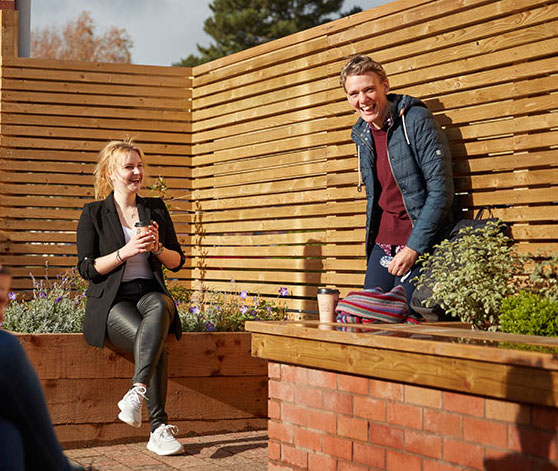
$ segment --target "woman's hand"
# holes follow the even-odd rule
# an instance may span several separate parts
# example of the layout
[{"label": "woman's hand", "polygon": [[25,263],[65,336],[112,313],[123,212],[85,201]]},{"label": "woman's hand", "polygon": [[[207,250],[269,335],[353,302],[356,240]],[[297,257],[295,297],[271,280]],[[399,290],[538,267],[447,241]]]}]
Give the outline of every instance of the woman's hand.
[{"label": "woman's hand", "polygon": [[138,254],[150,252],[158,241],[158,231],[151,225],[147,227],[147,231],[143,231],[142,233],[135,233],[128,243],[119,250],[119,255],[124,261]]}]

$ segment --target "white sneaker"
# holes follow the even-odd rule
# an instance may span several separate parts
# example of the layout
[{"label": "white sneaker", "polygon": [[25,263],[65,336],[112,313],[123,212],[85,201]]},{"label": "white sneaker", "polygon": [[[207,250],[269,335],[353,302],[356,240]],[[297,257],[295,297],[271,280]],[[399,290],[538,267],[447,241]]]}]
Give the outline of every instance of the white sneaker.
[{"label": "white sneaker", "polygon": [[184,452],[184,449],[181,443],[176,440],[174,436],[178,431],[177,427],[172,425],[162,424],[155,431],[150,434],[150,439],[147,445],[147,449],[159,455],[163,456],[180,454]]},{"label": "white sneaker", "polygon": [[118,416],[120,420],[133,427],[138,428],[141,426],[142,416],[142,405],[145,398],[146,390],[145,386],[135,386],[130,389],[118,403],[118,406],[121,411]]}]

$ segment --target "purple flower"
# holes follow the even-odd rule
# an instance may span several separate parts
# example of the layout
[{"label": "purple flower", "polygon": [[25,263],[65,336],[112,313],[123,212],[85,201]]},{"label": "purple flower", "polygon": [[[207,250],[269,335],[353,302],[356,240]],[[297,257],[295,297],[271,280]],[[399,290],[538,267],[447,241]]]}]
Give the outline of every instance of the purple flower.
[{"label": "purple flower", "polygon": [[200,313],[200,308],[197,306],[193,306],[189,308],[189,312],[196,315]]},{"label": "purple flower", "polygon": [[248,307],[243,305],[243,306],[240,307],[240,310],[242,314],[244,314],[248,311]]},{"label": "purple flower", "polygon": [[61,295],[60,297],[58,297],[54,300],[55,304],[59,303],[62,299]]},{"label": "purple flower", "polygon": [[180,306],[180,301],[174,301],[175,305],[176,306]]},{"label": "purple flower", "polygon": [[248,295],[247,291],[243,290],[240,293],[241,300],[242,299],[246,299],[246,298]]},{"label": "purple flower", "polygon": [[18,295],[14,292],[10,292],[8,296],[10,300],[14,301],[15,299],[16,301],[17,296]]},{"label": "purple flower", "polygon": [[288,296],[288,288],[284,287],[280,287],[279,291],[279,295],[283,297],[286,296]]},{"label": "purple flower", "polygon": [[206,331],[210,332],[215,331],[215,327],[214,324],[208,321],[208,322],[205,323],[205,327]]},{"label": "purple flower", "polygon": [[255,310],[253,308],[251,311],[250,309],[250,314],[252,317],[256,317],[256,313],[257,314]]},{"label": "purple flower", "polygon": [[47,293],[46,295],[45,291],[40,291],[39,296],[39,297],[43,299],[47,298]]}]

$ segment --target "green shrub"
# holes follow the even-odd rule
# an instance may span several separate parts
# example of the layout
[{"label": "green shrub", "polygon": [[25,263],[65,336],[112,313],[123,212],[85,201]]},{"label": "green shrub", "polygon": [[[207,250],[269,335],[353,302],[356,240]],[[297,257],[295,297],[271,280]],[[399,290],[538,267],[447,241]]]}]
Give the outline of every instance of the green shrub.
[{"label": "green shrub", "polygon": [[43,280],[38,281],[31,275],[33,282],[33,288],[30,299],[25,299],[25,295],[12,292],[9,295],[10,301],[5,310],[5,318],[3,326],[6,330],[24,333],[72,333],[81,332],[85,310],[85,283],[75,269],[57,277],[55,281],[49,280],[48,273]]},{"label": "green shrub", "polygon": [[[245,321],[252,320],[283,320],[287,318],[287,305],[282,301],[267,300],[258,294],[250,295],[244,290],[237,289],[233,284],[230,292],[224,292],[209,290],[202,287],[201,291],[191,292],[185,296],[186,302],[177,302],[180,317],[183,331],[190,332],[219,331],[243,331]],[[280,288],[278,297],[281,298],[288,295],[288,288]]]},{"label": "green shrub", "polygon": [[[514,251],[511,239],[504,234],[501,228],[501,222],[490,221],[482,229],[464,228],[459,231],[459,238],[452,240],[445,240],[436,246],[438,250],[423,256],[419,260],[423,262],[422,274],[417,281],[417,287],[424,285],[432,287],[432,294],[425,304],[429,307],[438,305],[448,314],[459,319],[477,329],[488,330],[497,330],[501,302],[514,291],[514,276],[519,273],[523,264],[523,258]],[[431,276],[426,275],[428,269]]]},{"label": "green shrub", "polygon": [[558,336],[558,302],[552,300],[542,295],[522,290],[518,293],[503,300],[500,311],[500,323],[502,332],[532,335],[547,336]]},{"label": "green shrub", "polygon": [[[47,266],[47,275],[43,280],[37,281],[32,274],[33,288],[31,295],[9,293],[10,301],[5,310],[4,328],[11,331],[23,333],[71,333],[82,332],[86,298],[85,297],[86,283],[74,269],[60,276],[54,282],[49,279]],[[177,284],[171,285],[168,290],[175,301],[184,332],[229,331],[243,331],[245,320],[281,320],[286,318],[287,306],[281,299],[289,293],[286,288],[279,289],[279,301],[266,299],[259,295],[249,295],[246,291],[237,289],[233,284],[230,292],[221,292],[204,289],[194,292]]]}]

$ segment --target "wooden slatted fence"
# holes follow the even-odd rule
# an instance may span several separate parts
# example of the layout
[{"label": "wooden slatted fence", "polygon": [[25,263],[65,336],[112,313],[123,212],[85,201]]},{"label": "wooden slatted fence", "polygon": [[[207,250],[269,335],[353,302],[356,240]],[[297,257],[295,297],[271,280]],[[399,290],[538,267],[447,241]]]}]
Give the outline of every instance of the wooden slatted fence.
[{"label": "wooden slatted fence", "polygon": [[[186,250],[191,256],[188,267],[178,275],[187,286],[229,290],[231,282],[248,291],[274,297],[281,286],[290,289],[289,306],[296,310],[315,310],[315,290],[320,285],[338,286],[343,293],[362,286],[364,270],[364,193],[357,193],[356,152],[349,131],[356,118],[339,86],[338,75],[347,58],[356,53],[368,54],[385,65],[394,92],[411,94],[424,100],[444,127],[452,147],[456,188],[464,208],[472,214],[484,205],[495,205],[494,214],[510,223],[520,250],[557,252],[558,149],[558,2],[545,0],[400,0],[190,69],[58,62],[3,57],[0,126],[1,261],[18,267],[18,277],[48,257],[52,266],[66,267],[75,263],[74,230],[80,206],[91,198],[91,172],[96,152],[107,139],[133,134],[148,153],[154,176],[162,175],[169,185],[169,201]],[[15,279],[18,287],[26,287],[24,278]]]}]

